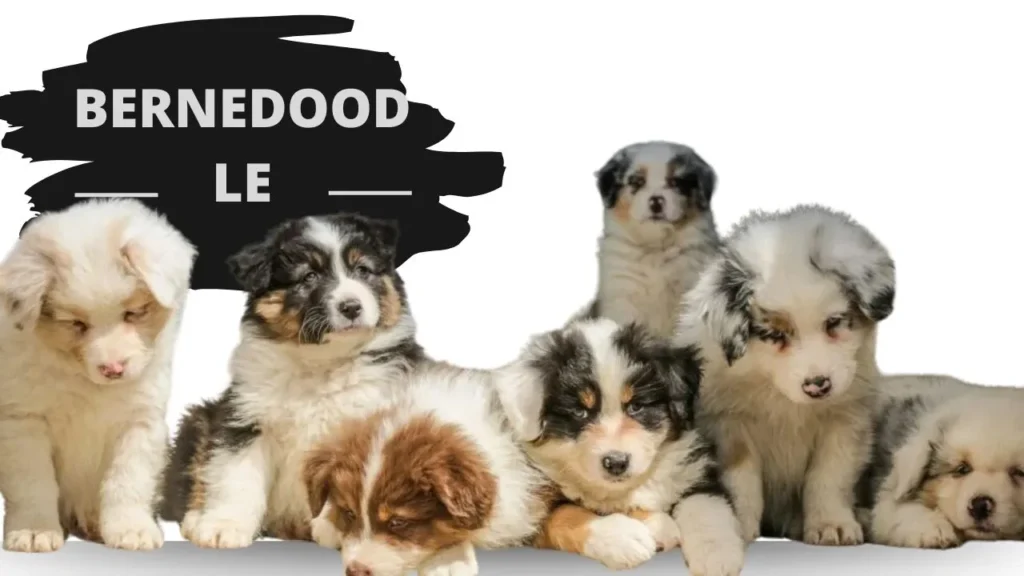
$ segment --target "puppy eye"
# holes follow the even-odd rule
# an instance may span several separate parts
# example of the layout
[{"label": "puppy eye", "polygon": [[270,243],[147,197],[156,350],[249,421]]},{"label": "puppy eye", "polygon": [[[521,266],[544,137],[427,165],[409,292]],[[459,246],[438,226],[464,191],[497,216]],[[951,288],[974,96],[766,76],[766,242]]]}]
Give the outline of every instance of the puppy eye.
[{"label": "puppy eye", "polygon": [[834,316],[827,319],[824,324],[824,330],[830,337],[834,337],[842,325],[845,319],[843,316]]},{"label": "puppy eye", "polygon": [[139,320],[146,312],[146,308],[141,308],[143,309],[125,311],[123,315],[123,321],[127,323],[132,323]]},{"label": "puppy eye", "polygon": [[307,283],[311,283],[315,282],[318,278],[318,274],[315,272],[309,272],[304,276],[303,281],[303,282]]},{"label": "puppy eye", "polygon": [[409,522],[406,519],[397,517],[392,517],[388,522],[388,528],[391,530],[400,530],[408,525]]},{"label": "puppy eye", "polygon": [[643,177],[638,175],[634,175],[629,177],[628,182],[629,185],[634,188],[642,188],[646,183],[646,179]]},{"label": "puppy eye", "polygon": [[578,419],[586,419],[589,414],[589,410],[585,408],[579,407],[575,407],[577,408],[573,408],[571,412],[574,417]]},{"label": "puppy eye", "polygon": [[359,264],[354,267],[354,271],[358,274],[364,276],[373,275],[373,270],[368,266],[363,264]]},{"label": "puppy eye", "polygon": [[960,464],[954,469],[953,474],[958,477],[968,476],[973,470],[971,466],[965,462]]},{"label": "puppy eye", "polygon": [[643,411],[644,407],[633,403],[631,403],[626,405],[626,411],[627,415],[631,416],[635,416],[639,414]]},{"label": "puppy eye", "polygon": [[71,323],[74,330],[79,334],[84,334],[88,331],[89,327],[86,323],[81,321],[76,320]]},{"label": "puppy eye", "polygon": [[351,522],[355,521],[356,517],[355,513],[349,509],[343,509],[340,513],[343,520],[347,522]]},{"label": "puppy eye", "polygon": [[785,346],[788,340],[788,335],[780,330],[776,330],[772,329],[764,332],[763,338],[776,344],[781,346]]},{"label": "puppy eye", "polygon": [[1021,467],[1017,467],[1010,470],[1010,476],[1015,480],[1020,481],[1024,481],[1024,469],[1020,468]]}]

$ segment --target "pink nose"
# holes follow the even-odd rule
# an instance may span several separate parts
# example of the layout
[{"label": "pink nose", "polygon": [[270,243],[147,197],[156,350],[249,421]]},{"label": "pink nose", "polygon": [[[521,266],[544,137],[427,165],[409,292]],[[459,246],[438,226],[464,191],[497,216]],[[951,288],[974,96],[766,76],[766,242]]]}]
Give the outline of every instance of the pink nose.
[{"label": "pink nose", "polygon": [[111,379],[118,379],[124,374],[126,361],[121,361],[119,362],[114,362],[100,365],[99,368],[100,373],[106,378]]}]

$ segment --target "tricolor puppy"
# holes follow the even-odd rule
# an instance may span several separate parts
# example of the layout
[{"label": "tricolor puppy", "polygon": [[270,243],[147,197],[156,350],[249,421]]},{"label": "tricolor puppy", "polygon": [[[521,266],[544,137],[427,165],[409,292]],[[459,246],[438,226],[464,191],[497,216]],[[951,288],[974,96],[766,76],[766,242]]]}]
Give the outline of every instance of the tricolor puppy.
[{"label": "tricolor puppy", "polygon": [[695,348],[672,348],[635,323],[623,326],[609,319],[580,320],[562,329],[534,338],[518,360],[502,369],[499,384],[509,415],[531,460],[556,483],[569,503],[561,506],[549,517],[535,545],[585,555],[615,569],[634,567],[650,559],[659,550],[680,545],[692,575],[738,575],[744,562],[745,547],[729,494],[720,481],[715,446],[694,427],[694,407],[701,377],[700,361]]},{"label": "tricolor puppy", "polygon": [[495,548],[523,545],[534,537],[556,493],[547,479],[530,465],[512,433],[493,386],[490,372],[464,370],[436,365],[419,372],[391,406],[363,419],[341,423],[337,433],[309,455],[305,477],[312,509],[323,511],[313,524],[313,537],[322,545],[341,549],[346,576],[401,576],[416,568],[422,576],[471,576],[478,573],[474,547]]},{"label": "tricolor puppy", "polygon": [[248,546],[259,533],[283,539],[311,539],[309,520],[321,511],[310,511],[302,475],[304,453],[342,419],[361,417],[373,412],[422,357],[401,281],[393,266],[398,232],[393,224],[354,215],[343,214],[290,220],[271,230],[263,241],[247,246],[229,260],[230,267],[248,296],[239,343],[230,362],[232,382],[218,398],[189,408],[179,427],[167,473],[162,514],[168,520],[180,522],[183,536],[201,547],[232,548]]},{"label": "tricolor puppy", "polygon": [[583,315],[591,317],[608,317],[620,323],[639,322],[658,336],[668,338],[673,335],[682,295],[695,284],[700,272],[713,257],[719,242],[710,205],[716,182],[716,175],[711,166],[689,147],[679,144],[655,141],[630,145],[616,152],[597,174],[597,185],[605,205],[604,233],[599,243],[599,283],[597,297]]},{"label": "tricolor puppy", "polygon": [[46,552],[60,548],[69,534],[117,548],[146,551],[161,546],[164,538],[155,519],[159,480],[167,453],[166,405],[170,394],[172,357],[190,281],[195,252],[193,246],[161,216],[134,200],[82,202],[60,212],[45,214],[30,222],[0,268],[0,435],[0,491],[5,501],[4,548],[11,551]]},{"label": "tricolor puppy", "polygon": [[[902,547],[944,548],[956,546],[967,540],[1024,540],[1024,432],[1020,425],[1024,416],[1024,390],[971,386],[950,378],[901,376],[895,378],[897,388],[917,381],[919,392],[915,395],[900,394],[884,399],[875,419],[876,431],[873,458],[859,485],[859,504],[867,513],[864,518],[871,542]],[[882,386],[888,386],[888,379],[883,379]]]},{"label": "tricolor puppy", "polygon": [[871,420],[878,372],[875,359],[876,325],[892,312],[895,286],[894,264],[886,250],[867,230],[843,214],[815,206],[800,206],[778,213],[753,213],[742,220],[727,239],[721,255],[710,265],[686,299],[676,344],[700,345],[707,359],[699,413],[719,445],[726,482],[733,494],[747,540],[763,535],[799,539],[811,544],[848,545],[863,542],[863,532],[854,515],[854,485],[870,454]]}]

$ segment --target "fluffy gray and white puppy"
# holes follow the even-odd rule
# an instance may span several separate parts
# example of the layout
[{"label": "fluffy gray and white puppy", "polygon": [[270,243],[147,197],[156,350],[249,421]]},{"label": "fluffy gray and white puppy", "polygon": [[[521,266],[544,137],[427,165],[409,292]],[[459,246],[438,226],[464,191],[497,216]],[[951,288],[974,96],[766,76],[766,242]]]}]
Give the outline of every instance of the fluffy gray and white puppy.
[{"label": "fluffy gray and white puppy", "polygon": [[1024,433],[1019,426],[1024,414],[1024,389],[976,386],[945,376],[907,376],[884,378],[881,386],[883,393],[875,419],[874,449],[870,465],[865,471],[858,486],[858,507],[870,541],[885,545],[920,548],[949,548],[970,540],[1018,540],[1024,538]]},{"label": "fluffy gray and white puppy", "polygon": [[694,285],[702,269],[713,257],[719,241],[710,206],[717,179],[713,168],[690,147],[672,142],[654,141],[629,145],[616,152],[597,173],[597,185],[604,202],[604,232],[599,242],[599,283],[597,297],[579,317],[607,317],[620,323],[639,322],[659,337],[670,338],[674,330],[682,295]]},{"label": "fluffy gray and white puppy", "polygon": [[709,428],[720,449],[725,481],[734,495],[737,511],[748,541],[762,535],[786,537],[823,545],[849,545],[863,542],[863,532],[854,514],[854,487],[871,451],[871,423],[878,373],[875,357],[877,323],[891,315],[895,290],[894,263],[881,243],[866,229],[846,215],[818,206],[801,205],[786,211],[771,213],[754,212],[741,220],[726,240],[721,254],[706,270],[687,297],[675,343],[701,346],[706,362],[698,413],[702,425]]}]

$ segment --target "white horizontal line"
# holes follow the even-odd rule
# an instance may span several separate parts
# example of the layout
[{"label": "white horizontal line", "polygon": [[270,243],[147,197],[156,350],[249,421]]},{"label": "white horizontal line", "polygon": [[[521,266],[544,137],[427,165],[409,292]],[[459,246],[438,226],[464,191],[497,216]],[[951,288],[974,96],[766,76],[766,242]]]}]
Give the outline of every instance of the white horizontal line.
[{"label": "white horizontal line", "polygon": [[409,191],[330,191],[327,193],[331,196],[411,196],[413,192]]},{"label": "white horizontal line", "polygon": [[141,193],[133,193],[129,192],[117,193],[99,193],[81,192],[79,193],[75,193],[75,198],[117,198],[121,197],[128,198],[158,198],[158,193],[145,192]]}]

